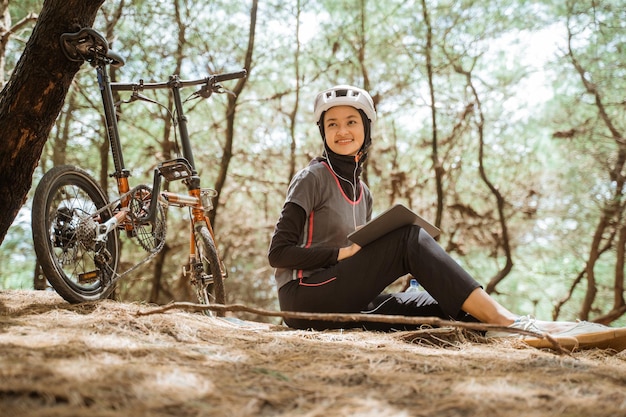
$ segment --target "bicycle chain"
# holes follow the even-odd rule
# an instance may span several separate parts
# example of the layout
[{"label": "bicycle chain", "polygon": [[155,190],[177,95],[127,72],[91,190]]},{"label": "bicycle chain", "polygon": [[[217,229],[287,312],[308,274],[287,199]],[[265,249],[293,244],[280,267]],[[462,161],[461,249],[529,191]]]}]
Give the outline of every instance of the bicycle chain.
[{"label": "bicycle chain", "polygon": [[134,192],[128,204],[129,212],[127,218],[130,223],[135,234],[134,237],[145,251],[151,252],[159,245],[155,245],[155,242],[162,242],[165,238],[165,226],[164,209],[160,204],[155,211],[155,217],[151,232],[145,234],[144,224],[142,224],[142,218],[147,215],[149,210],[146,206],[146,202],[150,201],[152,194],[151,188],[145,185],[140,185],[134,188]]},{"label": "bicycle chain", "polygon": [[[163,248],[165,244],[165,239],[167,231],[167,226],[164,215],[162,238],[157,246],[149,252],[149,255],[135,264],[125,271],[123,272],[114,271],[109,268],[112,276],[106,285],[113,284],[125,276],[139,268],[139,267],[153,259]],[[92,219],[96,215],[108,210],[114,212],[116,208],[122,200],[129,197],[135,193],[141,188],[145,188],[145,185],[138,185],[115,200],[104,206],[91,215]],[[158,202],[163,208],[164,212],[168,205],[159,199]]]}]

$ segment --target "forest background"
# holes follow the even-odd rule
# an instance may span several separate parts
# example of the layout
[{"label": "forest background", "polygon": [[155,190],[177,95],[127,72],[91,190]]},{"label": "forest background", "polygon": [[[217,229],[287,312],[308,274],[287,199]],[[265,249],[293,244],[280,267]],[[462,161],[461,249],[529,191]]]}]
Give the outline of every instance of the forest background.
[{"label": "forest background", "polygon": [[[626,223],[624,216],[624,165],[626,161],[626,62],[626,1],[397,0],[277,1],[106,0],[93,27],[106,35],[112,48],[126,59],[126,65],[110,74],[115,81],[163,81],[176,72],[185,80],[246,67],[250,75],[235,103],[225,95],[188,105],[189,127],[204,185],[219,191],[213,216],[218,246],[230,274],[226,282],[228,301],[264,308],[278,308],[271,269],[265,256],[290,178],[322,150],[322,142],[312,116],[312,100],[318,91],[336,84],[355,84],[372,92],[379,115],[364,176],[373,193],[376,213],[395,203],[404,203],[442,227],[440,243],[502,303],[517,312],[545,318],[582,319],[625,325],[624,278]],[[94,72],[85,64],[76,78],[40,159],[30,196],[0,246],[0,287],[5,288],[46,288],[45,280],[37,270],[29,225],[33,191],[41,175],[56,164],[76,164],[92,173],[113,196],[112,168]],[[181,273],[187,243],[182,210],[168,210],[168,241],[160,256],[122,281],[116,295],[121,300],[161,303],[193,299]],[[150,182],[153,168],[160,158],[175,157],[174,134],[167,110],[157,106],[138,103],[122,106],[120,123],[124,150],[132,181]],[[39,0],[1,1],[4,20],[0,27],[0,83],[4,85],[18,59],[44,2]],[[130,241],[123,241],[122,262],[128,266],[147,255]],[[166,96],[153,95],[167,107],[172,107]],[[400,281],[389,290],[402,288]]]}]

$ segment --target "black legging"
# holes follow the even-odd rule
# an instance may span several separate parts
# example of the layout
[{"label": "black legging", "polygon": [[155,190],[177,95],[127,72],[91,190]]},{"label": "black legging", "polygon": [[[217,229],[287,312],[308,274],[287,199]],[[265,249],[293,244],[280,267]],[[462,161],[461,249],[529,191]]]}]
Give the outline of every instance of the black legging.
[{"label": "black legging", "polygon": [[[364,247],[354,255],[328,268],[300,281],[294,280],[279,289],[280,310],[325,313],[356,313],[360,312],[393,315],[418,316],[432,316],[446,319],[473,320],[460,310],[462,305],[472,291],[481,286],[449,256],[437,242],[418,226],[407,226],[390,233]],[[372,323],[356,323],[285,319],[286,324],[294,328],[305,329],[309,328],[318,329],[361,327],[380,330],[397,327]],[[387,286],[408,273],[414,276],[427,292],[386,294],[380,294]]]}]

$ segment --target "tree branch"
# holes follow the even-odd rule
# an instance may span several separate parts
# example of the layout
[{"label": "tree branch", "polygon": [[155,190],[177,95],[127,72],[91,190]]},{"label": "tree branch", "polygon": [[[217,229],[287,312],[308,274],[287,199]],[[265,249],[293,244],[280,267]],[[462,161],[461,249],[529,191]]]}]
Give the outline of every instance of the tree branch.
[{"label": "tree branch", "polygon": [[210,310],[218,313],[233,312],[246,312],[261,316],[324,321],[353,323],[358,322],[384,323],[393,324],[416,325],[428,325],[440,327],[451,327],[482,331],[494,330],[535,337],[548,340],[559,353],[570,354],[549,333],[542,333],[502,326],[481,323],[444,320],[437,317],[416,317],[396,315],[353,313],[349,314],[337,313],[314,313],[287,311],[274,311],[251,307],[240,304],[223,305],[217,304],[208,305],[185,302],[177,302],[145,311],[138,311],[137,315],[142,316],[163,313],[170,310],[179,309],[195,312]]},{"label": "tree branch", "polygon": [[34,13],[30,13],[19,21],[17,22],[9,29],[0,36],[0,44],[5,45],[10,37],[21,29],[29,23],[38,20],[38,15]]}]

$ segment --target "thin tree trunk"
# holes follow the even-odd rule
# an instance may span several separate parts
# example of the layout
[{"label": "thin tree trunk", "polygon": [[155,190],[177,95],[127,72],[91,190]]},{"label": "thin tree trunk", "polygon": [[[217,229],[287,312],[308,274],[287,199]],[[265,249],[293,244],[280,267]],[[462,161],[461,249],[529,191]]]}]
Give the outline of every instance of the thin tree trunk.
[{"label": "thin tree trunk", "polygon": [[422,0],[422,10],[424,21],[426,28],[426,44],[425,51],[426,61],[427,79],[429,87],[431,116],[431,134],[432,142],[431,158],[435,175],[437,199],[437,204],[435,220],[435,225],[440,227],[443,221],[444,198],[443,185],[444,170],[439,157],[438,142],[438,137],[437,116],[435,90],[433,77],[432,50],[433,46],[432,41],[432,29],[429,12],[426,0]]},{"label": "thin tree trunk", "polygon": [[162,287],[161,283],[161,279],[163,272],[167,256],[170,250],[170,246],[166,243],[160,252],[156,257],[154,261],[152,284],[149,297],[148,302],[156,304],[158,302]]},{"label": "thin tree trunk", "polygon": [[487,176],[484,165],[484,116],[479,95],[473,84],[471,72],[463,69],[459,65],[455,65],[455,69],[459,74],[463,74],[466,78],[467,85],[471,90],[474,100],[474,111],[477,115],[477,130],[479,141],[479,153],[478,157],[480,177],[494,196],[496,200],[496,204],[501,231],[501,236],[496,243],[497,248],[501,247],[504,252],[505,258],[505,263],[491,279],[485,288],[486,293],[492,293],[496,291],[496,286],[510,273],[513,268],[512,252],[511,248],[507,222],[505,212],[506,201],[503,195]]},{"label": "thin tree trunk", "polygon": [[[214,201],[214,209],[210,213],[210,220],[213,226],[215,226],[215,221],[220,204],[219,199],[225,184],[232,156],[234,139],[234,125],[236,114],[236,107],[238,98],[247,82],[247,78],[239,79],[233,90],[234,96],[228,95],[228,103],[226,111],[227,128],[226,133],[226,139],[223,148],[223,153],[220,165],[220,169],[215,186],[218,196]],[[248,71],[249,76],[252,64],[252,57],[254,49],[256,22],[258,7],[258,0],[253,0],[250,15],[249,36],[247,50],[245,58],[244,68]]]},{"label": "thin tree trunk", "polygon": [[613,306],[610,311],[595,319],[594,321],[604,324],[609,324],[623,315],[626,311],[626,305],[624,297],[624,270],[626,258],[626,226],[621,226],[618,236],[615,271],[614,284],[614,297]]},{"label": "thin tree trunk", "polygon": [[[626,162],[626,146],[623,133],[618,130],[618,124],[613,122],[608,112],[601,93],[594,82],[589,79],[589,74],[577,58],[572,47],[572,40],[573,36],[568,25],[568,45],[567,56],[578,74],[586,92],[592,96],[600,119],[611,134],[617,148],[617,152],[614,163],[609,172],[610,179],[615,184],[610,187],[614,190],[612,198],[603,210],[601,218],[596,228],[586,264],[587,290],[580,310],[579,317],[584,320],[588,319],[597,293],[597,284],[595,278],[595,266],[602,252],[601,247],[604,233],[614,221],[620,223],[621,211],[620,203],[624,196],[625,177],[622,173]],[[614,288],[623,287],[623,272],[621,285]]]},{"label": "thin tree trunk", "polygon": [[289,172],[287,178],[288,182],[295,175],[296,167],[296,138],[295,133],[297,116],[299,108],[300,90],[300,51],[301,45],[299,37],[300,25],[301,7],[300,0],[297,0],[296,19],[296,25],[295,29],[296,37],[296,49],[294,57],[294,67],[296,84],[295,87],[295,92],[294,105],[292,110],[289,114],[289,127],[291,140],[290,145]]},{"label": "thin tree trunk", "polygon": [[62,129],[58,129],[56,137],[52,139],[53,143],[52,156],[52,166],[56,166],[64,164],[66,160],[67,148],[67,144],[69,139],[74,111],[76,108],[76,94],[74,89],[68,93],[66,98],[68,103],[67,108],[67,112],[60,118],[63,120]]},{"label": "thin tree trunk", "polygon": [[[171,247],[166,244],[156,258],[152,276],[152,284],[150,292],[149,301],[153,303],[157,303],[163,286],[163,273],[165,264],[166,256],[170,251]],[[174,71],[175,75],[180,73],[184,56],[184,49],[187,44],[186,37],[186,27],[183,21],[185,20],[181,15],[179,4],[179,0],[173,0],[175,11],[176,23],[178,40],[177,44],[177,48],[174,55],[176,58],[176,63]],[[170,140],[172,124],[172,119],[167,115],[163,116],[164,124],[163,136],[161,142],[161,151],[164,155],[164,159],[167,160],[171,158],[172,144]],[[174,105],[171,93],[168,97],[168,108],[172,109]],[[163,189],[169,189],[169,182],[165,181],[163,185]]]}]

